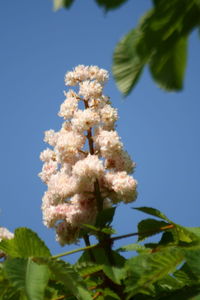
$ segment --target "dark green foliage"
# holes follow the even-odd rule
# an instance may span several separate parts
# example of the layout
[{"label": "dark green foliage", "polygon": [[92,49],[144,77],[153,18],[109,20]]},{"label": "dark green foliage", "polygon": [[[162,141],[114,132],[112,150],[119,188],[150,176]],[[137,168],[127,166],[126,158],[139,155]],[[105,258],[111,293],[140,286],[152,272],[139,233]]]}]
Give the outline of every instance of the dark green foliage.
[{"label": "dark green foliage", "polygon": [[133,258],[129,259],[126,263],[127,277],[127,287],[126,289],[129,294],[129,299],[134,295],[141,292],[146,294],[150,294],[154,292],[153,282],[154,283],[161,279],[168,274],[174,271],[179,264],[183,261],[184,256],[181,250],[172,247],[172,248],[165,249],[151,254],[142,254]]},{"label": "dark green foliage", "polygon": [[[113,247],[116,239],[123,237],[112,236],[112,231],[106,233],[102,231],[108,229],[114,214],[114,209],[106,210],[106,215],[100,214],[96,226],[85,226],[88,230],[95,233],[99,242],[95,247],[82,248],[83,253],[79,260],[73,265],[53,257],[43,241],[32,230],[25,228],[20,228],[15,231],[15,237],[10,240],[5,240],[0,243],[0,248],[5,254],[5,260],[0,263],[0,300],[80,300],[112,300],[116,299],[133,300],[199,300],[200,292],[200,227],[187,227],[181,226],[171,221],[159,210],[149,207],[141,207],[136,209],[155,217],[142,220],[138,225],[138,232],[131,234],[141,240],[146,239],[157,233],[163,234],[160,241],[143,245],[136,243],[124,246],[114,251]],[[135,255],[127,260],[118,253],[127,251],[135,251]],[[68,255],[64,252],[63,256]]]},{"label": "dark green foliage", "polygon": [[[168,91],[180,91],[183,87],[184,77],[187,60],[188,37],[195,28],[199,30],[200,24],[200,0],[153,0],[153,8],[142,17],[136,28],[132,29],[129,33],[125,35],[117,45],[114,51],[113,58],[113,74],[119,89],[125,97],[130,93],[140,77],[145,66],[148,65],[153,79],[162,88]],[[128,0],[95,0],[98,5],[106,11],[118,8]],[[57,9],[64,7],[69,8],[74,0],[54,0],[54,8]]]},{"label": "dark green foliage", "polygon": [[89,293],[86,288],[86,285],[81,277],[70,264],[64,262],[64,261],[53,259],[44,259],[39,261],[41,262],[39,263],[44,263],[50,270],[55,277],[57,281],[58,281],[62,282],[65,286],[71,293],[73,295],[77,297],[77,299],[84,300],[90,300],[92,299]]},{"label": "dark green foliage", "polygon": [[111,224],[115,213],[116,207],[113,207],[105,209],[98,213],[100,214],[97,215],[96,224],[94,224],[98,227],[103,227],[107,225],[109,226]]},{"label": "dark green foliage", "polygon": [[167,1],[163,0],[158,0],[154,2],[155,7],[144,16],[136,29],[131,31],[120,41],[115,50],[113,58],[113,73],[118,86],[122,93],[126,95],[130,92],[137,81],[145,64],[149,65],[152,76],[156,82],[162,88],[169,91],[178,91],[182,89],[187,57],[187,43],[188,37],[192,30],[199,27],[200,21],[200,8],[198,0],[171,0]]},{"label": "dark green foliage", "polygon": [[150,236],[154,235],[161,232],[162,228],[168,226],[169,224],[163,221],[158,221],[154,219],[146,219],[142,221],[138,224],[138,233],[139,233],[138,237],[138,241],[143,240]]}]

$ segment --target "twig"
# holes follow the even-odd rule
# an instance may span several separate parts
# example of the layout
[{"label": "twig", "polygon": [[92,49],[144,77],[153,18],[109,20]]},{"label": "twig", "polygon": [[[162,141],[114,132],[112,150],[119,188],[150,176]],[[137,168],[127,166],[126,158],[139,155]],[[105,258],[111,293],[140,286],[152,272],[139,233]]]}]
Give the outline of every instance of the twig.
[{"label": "twig", "polygon": [[[132,233],[127,234],[114,237],[110,237],[109,240],[110,241],[114,242],[115,241],[124,238],[146,234],[155,233],[159,233],[160,231],[164,231],[170,229],[175,228],[175,225],[171,224],[169,224],[169,225],[161,227],[157,229],[149,231],[142,232],[138,232]],[[85,247],[83,247],[76,249],[63,253],[53,256],[53,258],[57,258],[65,256],[79,252],[84,251],[85,251],[99,247],[102,247],[103,243],[102,242],[97,244],[91,245],[89,245]]]},{"label": "twig", "polygon": [[[83,237],[84,240],[87,247],[91,247],[91,246],[88,234],[85,234]],[[88,250],[88,251],[92,262],[96,262],[95,257],[91,249]]]},{"label": "twig", "polygon": [[84,247],[83,247],[76,249],[66,252],[53,256],[52,258],[58,258],[72,254],[79,252],[85,251],[91,249],[95,248],[99,245],[97,244],[95,244],[90,246]]}]

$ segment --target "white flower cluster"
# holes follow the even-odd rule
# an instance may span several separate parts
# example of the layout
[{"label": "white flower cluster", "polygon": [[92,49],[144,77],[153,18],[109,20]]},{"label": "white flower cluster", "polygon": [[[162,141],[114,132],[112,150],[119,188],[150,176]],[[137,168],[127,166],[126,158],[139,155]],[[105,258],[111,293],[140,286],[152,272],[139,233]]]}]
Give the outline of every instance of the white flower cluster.
[{"label": "white flower cluster", "polygon": [[66,98],[61,105],[58,115],[65,119],[59,132],[52,130],[46,131],[44,141],[50,144],[53,149],[46,149],[41,153],[40,158],[44,163],[42,171],[39,175],[46,184],[48,188],[44,195],[42,206],[44,224],[48,227],[55,227],[57,234],[57,239],[61,245],[72,243],[76,241],[82,224],[86,223],[90,224],[94,224],[99,208],[98,201],[101,201],[101,207],[104,208],[122,201],[125,203],[133,202],[136,198],[136,189],[137,183],[130,174],[133,172],[134,164],[128,154],[124,149],[123,144],[115,129],[115,123],[118,118],[117,110],[113,108],[110,104],[109,98],[102,94],[103,88],[105,83],[108,79],[108,72],[95,66],[87,66],[79,65],[72,72],[68,72],[65,77],[66,85],[78,85],[78,92],[71,90],[64,93]]}]

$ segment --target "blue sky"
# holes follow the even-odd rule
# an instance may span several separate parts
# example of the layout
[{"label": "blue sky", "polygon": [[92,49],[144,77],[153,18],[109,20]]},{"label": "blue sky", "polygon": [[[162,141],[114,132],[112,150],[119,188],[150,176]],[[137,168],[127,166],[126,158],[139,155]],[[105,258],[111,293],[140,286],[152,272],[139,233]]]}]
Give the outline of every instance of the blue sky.
[{"label": "blue sky", "polygon": [[[63,100],[64,74],[78,64],[97,65],[111,71],[112,52],[118,40],[135,25],[144,12],[151,7],[151,2],[146,0],[130,1],[119,9],[105,14],[92,0],[76,1],[70,10],[52,11],[52,2],[48,0],[20,0],[18,1],[0,1],[0,36],[1,40],[0,55],[1,108],[0,114],[1,150],[0,160],[1,172],[0,186],[1,190],[0,217],[0,226],[8,227],[12,232],[16,227],[26,226],[36,231],[43,238],[54,254],[73,248],[69,247],[61,248],[55,241],[54,232],[44,227],[40,208],[42,195],[46,188],[37,176],[42,166],[38,154],[47,146],[43,141],[43,131],[50,129],[59,129],[62,120],[56,115]],[[138,166],[134,175],[138,182],[139,195],[136,202],[129,206],[122,205],[118,208],[114,224],[120,234],[137,231],[136,223],[146,216],[129,208],[135,206],[152,206],[161,210],[176,222],[186,226],[199,226],[199,211],[200,191],[199,187],[200,153],[200,103],[199,99],[200,47],[198,34],[195,32],[191,35],[184,91],[179,93],[166,93],[157,87],[146,69],[139,83],[129,97],[123,99],[111,77],[105,91],[110,96],[114,106],[118,108],[119,114],[118,131],[126,148]],[[132,238],[129,242],[136,241]]]}]

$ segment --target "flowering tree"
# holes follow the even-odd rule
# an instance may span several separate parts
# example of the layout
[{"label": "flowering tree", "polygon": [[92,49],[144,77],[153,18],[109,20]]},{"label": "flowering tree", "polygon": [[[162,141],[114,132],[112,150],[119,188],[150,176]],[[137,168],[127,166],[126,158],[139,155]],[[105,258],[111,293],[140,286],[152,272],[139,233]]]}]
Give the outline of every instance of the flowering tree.
[{"label": "flowering tree", "polygon": [[[168,219],[165,215],[156,209],[149,207],[140,207],[136,209],[152,216],[139,222],[137,232],[118,236],[111,225],[118,202],[130,203],[135,200],[137,195],[136,188],[138,183],[131,175],[135,165],[124,148],[115,126],[118,116],[117,110],[112,107],[109,98],[103,94],[103,88],[108,78],[108,72],[95,66],[86,67],[81,65],[66,74],[65,79],[66,85],[78,87],[65,93],[65,99],[60,108],[59,114],[64,120],[60,131],[49,130],[45,132],[45,141],[52,147],[43,151],[40,156],[44,164],[39,176],[48,185],[42,201],[43,220],[45,225],[56,230],[56,239],[62,245],[75,243],[82,238],[85,242],[85,247],[79,248],[53,256],[45,244],[34,232],[27,228],[17,228],[14,235],[4,228],[0,228],[0,254],[2,261],[0,265],[0,299],[10,300],[75,299],[89,300],[94,299],[104,299],[108,300],[117,299],[159,299],[163,300],[172,299],[199,299],[200,291],[200,228],[190,228],[181,226]],[[138,242],[115,249],[115,241],[133,236],[138,236]],[[76,252],[84,252],[73,266],[60,258]],[[156,243],[141,244],[140,242],[158,233],[162,234],[160,241]],[[129,251],[135,251],[132,258],[126,259],[122,254]],[[96,236],[96,244],[90,244],[90,236]]]}]

